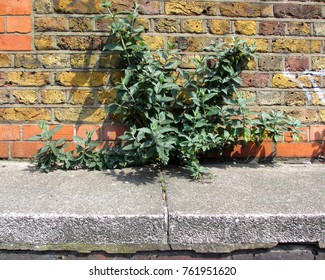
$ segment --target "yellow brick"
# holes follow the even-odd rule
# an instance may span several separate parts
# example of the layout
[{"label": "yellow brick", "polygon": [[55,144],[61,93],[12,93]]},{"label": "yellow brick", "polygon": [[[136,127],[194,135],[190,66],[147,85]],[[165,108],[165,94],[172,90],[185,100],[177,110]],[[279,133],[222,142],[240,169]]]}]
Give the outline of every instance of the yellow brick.
[{"label": "yellow brick", "polygon": [[164,48],[164,39],[163,37],[153,36],[143,35],[143,38],[146,44],[149,46],[150,50],[156,50]]},{"label": "yellow brick", "polygon": [[325,57],[316,57],[312,58],[312,70],[324,70],[325,68]]},{"label": "yellow brick", "polygon": [[26,86],[42,86],[46,85],[50,83],[50,74],[47,72],[8,72],[7,75],[8,82],[13,85]]},{"label": "yellow brick", "polygon": [[94,93],[90,90],[76,90],[71,93],[71,103],[74,104],[89,105],[93,105],[94,103]]},{"label": "yellow brick", "polygon": [[33,68],[35,69],[39,67],[40,65],[39,61],[36,55],[26,54],[16,54],[15,57],[15,67],[21,68],[20,67],[31,69]]},{"label": "yellow brick", "polygon": [[165,2],[165,10],[167,15],[217,15],[217,4],[214,2],[209,2],[187,1],[173,1],[171,2]]},{"label": "yellow brick", "polygon": [[276,74],[273,76],[272,83],[273,87],[282,88],[312,88],[316,85],[318,88],[320,80],[320,77],[316,77],[311,75],[306,75],[298,76],[291,74],[286,75],[284,74]]},{"label": "yellow brick", "polygon": [[320,52],[321,46],[321,45],[320,41],[315,41],[296,39],[278,39],[274,41],[273,46],[273,51],[276,52],[283,52],[302,53],[307,53]]},{"label": "yellow brick", "polygon": [[12,93],[17,102],[25,104],[33,104],[37,102],[37,92],[34,90],[14,90]]},{"label": "yellow brick", "polygon": [[93,68],[98,62],[98,55],[92,54],[72,54],[70,58],[70,62],[72,67],[75,68]]},{"label": "yellow brick", "polygon": [[10,67],[11,65],[11,59],[9,55],[5,54],[0,54],[0,65],[1,69],[3,66],[3,68],[6,67]]},{"label": "yellow brick", "polygon": [[325,99],[322,93],[321,94],[315,93],[317,92],[313,92],[311,93],[312,99],[312,105],[317,106],[325,106]]},{"label": "yellow brick", "polygon": [[57,108],[59,109],[55,109],[54,114],[57,121],[64,122],[85,122],[98,123],[104,121],[107,115],[104,109],[102,108]]},{"label": "yellow brick", "polygon": [[257,32],[257,25],[256,21],[247,21],[243,20],[245,21],[236,21],[235,24],[236,33],[246,35],[255,35]]},{"label": "yellow brick", "polygon": [[285,93],[284,98],[285,105],[290,106],[305,106],[307,101],[307,98],[305,93],[303,92],[292,92],[288,93]]},{"label": "yellow brick", "polygon": [[114,102],[116,95],[116,90],[114,89],[109,89],[107,90],[102,90],[98,91],[97,96],[98,94],[98,102],[101,104],[109,104],[113,102]]},{"label": "yellow brick", "polygon": [[197,33],[203,33],[203,20],[199,20],[189,19],[188,20],[184,20],[182,23],[182,32]]},{"label": "yellow brick", "polygon": [[214,34],[220,35],[229,33],[230,31],[230,21],[226,20],[209,20],[208,23],[208,28],[211,33]]},{"label": "yellow brick", "polygon": [[49,50],[53,49],[54,42],[52,37],[51,36],[41,35],[36,35],[34,39],[34,43],[37,50]]},{"label": "yellow brick", "polygon": [[194,52],[198,52],[202,51],[204,47],[206,47],[211,40],[211,38],[203,37],[192,37],[183,36],[179,37],[169,37],[168,39],[170,42],[175,44],[176,48],[182,51]]},{"label": "yellow brick", "polygon": [[320,121],[324,123],[325,121],[325,110],[320,110],[319,114],[320,116]]},{"label": "yellow brick", "polygon": [[50,120],[50,114],[49,110],[38,108],[0,108],[0,120],[7,121],[37,121],[46,120],[46,121]]},{"label": "yellow brick", "polygon": [[244,38],[244,39],[247,43],[250,46],[255,43],[256,47],[255,50],[258,52],[268,52],[269,48],[269,44],[267,39],[258,39]]},{"label": "yellow brick", "polygon": [[41,97],[42,103],[47,104],[60,104],[65,103],[66,99],[66,94],[64,91],[58,90],[42,90],[41,93]]},{"label": "yellow brick", "polygon": [[171,19],[157,19],[154,21],[155,25],[155,31],[163,33],[173,33],[178,31],[178,28],[179,24],[177,20]]},{"label": "yellow brick", "polygon": [[64,54],[48,54],[46,55],[42,55],[41,59],[42,65],[46,68],[63,68],[67,67],[67,56]]},{"label": "yellow brick", "polygon": [[110,80],[112,84],[112,85],[116,85],[120,83],[124,75],[124,73],[120,71],[116,71],[116,72],[111,73]]},{"label": "yellow brick", "polygon": [[100,67],[111,68],[121,68],[121,67],[123,64],[123,60],[121,56],[122,55],[117,54],[113,54],[109,53],[111,54],[105,54],[101,55],[98,62]]},{"label": "yellow brick", "polygon": [[95,86],[102,86],[106,84],[108,75],[106,72],[101,72],[95,71],[93,72],[60,72],[58,73],[56,78],[57,82],[61,85],[68,86],[82,86],[86,87]]}]

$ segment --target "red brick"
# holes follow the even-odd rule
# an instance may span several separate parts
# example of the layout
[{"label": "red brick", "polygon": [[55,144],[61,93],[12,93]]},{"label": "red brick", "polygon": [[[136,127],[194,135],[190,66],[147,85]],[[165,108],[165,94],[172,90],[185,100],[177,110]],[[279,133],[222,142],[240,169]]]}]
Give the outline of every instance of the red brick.
[{"label": "red brick", "polygon": [[293,18],[304,19],[321,18],[321,6],[317,5],[310,5],[290,4],[275,4],[274,7],[274,16],[278,18]]},{"label": "red brick", "polygon": [[285,66],[286,70],[295,71],[302,71],[308,69],[309,69],[309,62],[307,57],[288,57],[287,59],[286,57]]},{"label": "red brick", "polygon": [[5,22],[3,17],[0,17],[0,31],[1,33],[5,32]]},{"label": "red brick", "polygon": [[316,141],[320,141],[325,140],[325,126],[323,125],[317,125],[313,126],[310,126],[310,139],[311,141],[315,140]]},{"label": "red brick", "polygon": [[86,131],[91,132],[89,131],[94,131],[94,134],[93,134],[91,139],[95,141],[96,141],[100,139],[100,126],[98,125],[78,125],[76,128],[76,136],[78,136],[84,138],[86,137]]},{"label": "red brick", "polygon": [[318,142],[294,142],[290,143],[279,143],[276,147],[276,157],[293,158],[314,158],[321,154],[322,152],[322,144]]},{"label": "red brick", "polygon": [[22,129],[22,140],[28,140],[32,137],[41,134],[42,131],[41,130],[38,125],[24,125]]},{"label": "red brick", "polygon": [[268,21],[264,22],[261,22],[260,24],[259,33],[262,35],[285,35],[285,23],[281,22]]},{"label": "red brick", "polygon": [[[305,128],[300,128],[301,133],[298,134],[300,141],[308,141],[309,133],[309,128],[307,127],[303,127]],[[290,132],[286,132],[284,136],[284,141],[287,142],[294,142],[294,139],[292,137]]]},{"label": "red brick", "polygon": [[1,142],[0,145],[0,158],[8,158],[9,156],[9,152],[8,154],[9,148],[9,144],[5,142]]},{"label": "red brick", "polygon": [[0,15],[27,15],[31,14],[31,0],[0,0]]},{"label": "red brick", "polygon": [[20,140],[20,127],[17,125],[0,125],[0,140],[9,140],[13,141]]},{"label": "red brick", "polygon": [[268,86],[269,78],[271,77],[267,74],[251,73],[243,73],[242,72],[241,77],[243,81],[243,87],[252,87],[263,88]]},{"label": "red brick", "polygon": [[126,130],[125,126],[117,125],[104,125],[102,129],[102,134],[103,138],[101,139],[106,140],[117,140],[118,137],[122,135],[123,135]]},{"label": "red brick", "polygon": [[7,30],[6,31],[10,33],[10,32],[14,33],[15,32],[24,33],[28,33],[32,31],[32,29],[31,18],[28,16],[12,16],[7,18],[7,27],[6,25]]},{"label": "red brick", "polygon": [[[52,139],[55,140],[55,141],[60,139],[63,138],[66,140],[73,140],[73,134],[74,130],[73,125],[64,125],[63,127],[54,134]],[[57,126],[51,125],[50,127],[51,131],[52,129]]]},{"label": "red brick", "polygon": [[44,143],[42,142],[13,142],[11,146],[11,157],[14,158],[30,158],[34,156],[38,150],[44,146]]},{"label": "red brick", "polygon": [[7,34],[4,34],[0,35],[0,50],[15,51],[23,51],[32,50],[32,39],[31,35],[21,35]]},{"label": "red brick", "polygon": [[239,158],[245,158],[249,157],[264,158],[272,157],[273,155],[273,144],[274,143],[266,141],[257,146],[255,143],[247,143],[246,148],[241,145],[236,145],[233,150],[234,151],[230,152],[230,157]]}]

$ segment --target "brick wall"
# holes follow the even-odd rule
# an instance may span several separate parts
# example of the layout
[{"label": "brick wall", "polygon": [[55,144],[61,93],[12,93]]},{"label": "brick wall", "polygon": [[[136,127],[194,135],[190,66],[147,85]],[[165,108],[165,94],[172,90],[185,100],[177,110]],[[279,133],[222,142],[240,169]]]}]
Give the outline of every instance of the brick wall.
[{"label": "brick wall", "polygon": [[[86,129],[95,129],[94,139],[105,141],[113,141],[124,131],[122,126],[111,125],[107,119],[104,107],[114,97],[109,85],[120,77],[116,59],[111,54],[101,52],[101,47],[105,43],[109,24],[107,20],[98,16],[105,12],[100,6],[101,0],[0,0],[0,158],[23,158],[32,156],[43,143],[28,141],[28,138],[38,132],[37,122],[44,119],[50,125],[65,124],[64,128],[56,135],[72,141],[72,135],[84,135]],[[228,41],[233,34],[245,39],[250,43],[256,42],[259,57],[250,63],[249,69],[242,74],[243,84],[242,89],[246,96],[255,98],[251,106],[260,110],[278,109],[301,119],[306,125],[303,142],[295,143],[287,136],[277,147],[277,157],[316,157],[323,154],[325,135],[325,8],[323,0],[224,1],[166,1],[160,0],[154,1],[140,0],[141,14],[141,21],[147,31],[146,40],[153,49],[167,46],[167,41],[173,41],[182,53],[184,67],[191,67],[190,59],[196,54],[212,39]],[[263,146],[258,148],[252,145],[244,150],[238,147],[230,154],[233,156],[246,156],[251,155],[264,156],[271,155],[273,148],[272,144],[266,142]],[[132,5],[130,0],[114,0],[114,7],[121,9],[129,9]]]}]

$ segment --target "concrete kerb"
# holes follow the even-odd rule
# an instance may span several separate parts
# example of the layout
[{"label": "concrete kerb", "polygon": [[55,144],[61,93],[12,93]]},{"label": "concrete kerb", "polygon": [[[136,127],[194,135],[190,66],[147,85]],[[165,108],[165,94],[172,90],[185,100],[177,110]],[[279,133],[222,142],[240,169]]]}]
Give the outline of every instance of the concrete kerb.
[{"label": "concrete kerb", "polygon": [[280,243],[317,244],[324,249],[325,241],[325,204],[324,165],[318,164],[280,164],[263,166],[254,164],[224,165],[209,166],[213,177],[199,181],[193,181],[179,168],[168,168],[163,171],[164,180],[167,187],[167,201],[163,200],[160,173],[152,167],[144,167],[102,172],[81,170],[75,171],[57,171],[47,174],[41,173],[25,162],[1,161],[0,204],[0,249],[15,250],[68,250],[81,252],[104,251],[111,253],[134,253],[138,251],[169,250],[194,250],[198,252],[230,252],[243,249],[271,248]]}]

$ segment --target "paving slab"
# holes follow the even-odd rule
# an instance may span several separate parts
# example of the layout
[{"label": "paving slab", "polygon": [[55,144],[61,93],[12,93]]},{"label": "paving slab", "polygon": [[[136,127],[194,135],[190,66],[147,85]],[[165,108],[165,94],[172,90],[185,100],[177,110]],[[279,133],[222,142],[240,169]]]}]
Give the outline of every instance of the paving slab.
[{"label": "paving slab", "polygon": [[161,250],[168,249],[167,243],[165,206],[162,197],[161,185],[157,171],[148,167],[134,169],[130,168],[117,171],[93,171],[89,172],[84,170],[68,171],[68,172],[60,170],[45,174],[37,170],[27,162],[0,161],[0,249],[61,250],[75,250],[81,252],[88,252],[96,250],[101,250],[112,253],[130,253],[142,250]]},{"label": "paving slab", "polygon": [[199,252],[228,252],[240,249],[271,248],[279,243],[315,243],[323,248],[325,240],[325,166],[321,164],[276,164],[270,165],[248,164],[219,164],[208,166],[213,175],[211,178],[198,181],[191,180],[182,169],[166,169],[164,173],[167,184],[167,194],[169,225],[169,242],[173,250],[189,249]]}]

